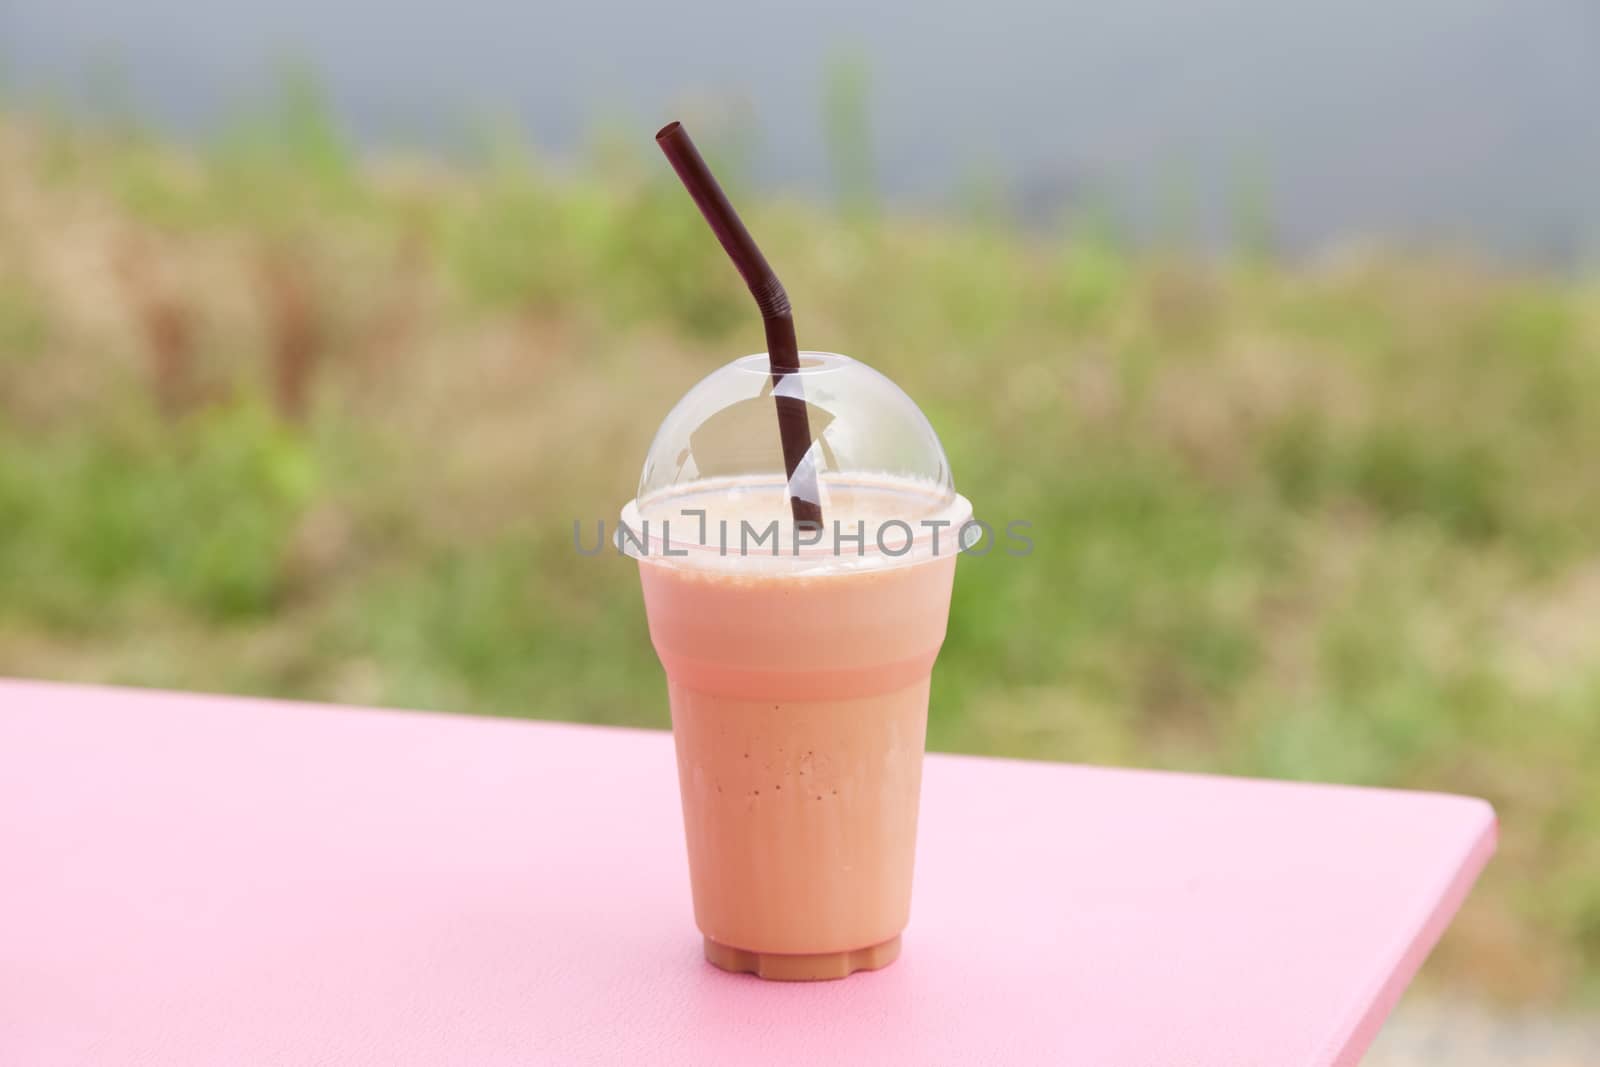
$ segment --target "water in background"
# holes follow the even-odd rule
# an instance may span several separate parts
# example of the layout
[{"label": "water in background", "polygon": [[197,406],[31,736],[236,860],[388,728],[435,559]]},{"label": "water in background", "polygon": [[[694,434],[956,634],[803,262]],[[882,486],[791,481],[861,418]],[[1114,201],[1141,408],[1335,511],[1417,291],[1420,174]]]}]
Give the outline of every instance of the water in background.
[{"label": "water in background", "polygon": [[147,0],[133,5],[80,0],[10,0],[0,7],[0,65],[7,94],[81,107],[114,102],[179,133],[203,134],[223,124],[293,56],[319,72],[340,115],[366,144],[458,146],[474,120],[512,121],[547,150],[573,152],[600,121],[621,124],[644,141],[662,119],[712,100],[747,117],[753,181],[823,195],[840,182],[839,131],[827,121],[829,95],[857,93],[871,122],[855,134],[869,150],[853,171],[893,202],[945,206],[989,189],[1031,221],[1089,208],[1121,219],[1141,235],[1225,243],[1251,217],[1284,249],[1302,250],[1369,235],[1428,244],[1469,245],[1554,265],[1594,262],[1600,244],[1600,7],[1591,0],[1307,0],[1289,5],[1268,0],[887,0],[817,0],[801,5],[732,0],[563,4],[478,0],[400,5],[389,0]]}]

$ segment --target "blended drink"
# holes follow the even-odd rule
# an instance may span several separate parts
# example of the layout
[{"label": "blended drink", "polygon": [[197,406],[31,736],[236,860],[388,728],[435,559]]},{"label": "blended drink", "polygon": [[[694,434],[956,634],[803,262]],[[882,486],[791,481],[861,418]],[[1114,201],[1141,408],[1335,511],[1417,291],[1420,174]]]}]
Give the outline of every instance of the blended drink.
[{"label": "blended drink", "polygon": [[668,678],[695,909],[708,960],[723,968],[788,979],[834,978],[893,962],[908,918],[930,671],[944,637],[958,543],[971,507],[958,495],[938,436],[916,404],[887,377],[844,355],[800,351],[788,294],[680,122],[659,130],[655,140],[748,288],[760,314],[768,351],[735,360],[701,380],[667,413],[647,453],[635,500],[624,509],[624,526],[633,528],[651,637]]},{"label": "blended drink", "polygon": [[960,526],[971,514],[962,498],[945,499],[917,483],[879,479],[828,486],[828,520],[816,543],[795,551],[794,526],[785,520],[771,538],[771,516],[783,510],[781,489],[732,481],[687,487],[624,513],[631,528],[650,520],[648,548],[637,552],[652,642],[667,673],[695,910],[709,960],[726,969],[792,979],[834,978],[892,962],[908,919],[931,669],[945,635]]}]

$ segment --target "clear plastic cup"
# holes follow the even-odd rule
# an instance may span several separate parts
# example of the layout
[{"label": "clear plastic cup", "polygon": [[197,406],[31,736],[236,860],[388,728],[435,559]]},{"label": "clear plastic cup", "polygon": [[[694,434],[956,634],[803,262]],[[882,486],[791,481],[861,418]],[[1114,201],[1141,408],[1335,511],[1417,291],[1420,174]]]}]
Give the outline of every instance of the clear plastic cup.
[{"label": "clear plastic cup", "polygon": [[[805,397],[813,442],[792,483],[785,475],[767,356],[743,356],[692,388],[664,419],[644,465],[637,498],[624,507],[618,543],[638,559],[651,638],[667,676],[696,917],[709,961],[726,969],[786,979],[834,978],[894,961],[908,919],[931,668],[944,638],[956,559],[972,508],[955,487],[937,434],[911,399],[883,375],[843,355],[806,352],[800,370],[777,384],[778,395]],[[797,527],[789,514],[792,491],[821,503],[823,528]]]}]

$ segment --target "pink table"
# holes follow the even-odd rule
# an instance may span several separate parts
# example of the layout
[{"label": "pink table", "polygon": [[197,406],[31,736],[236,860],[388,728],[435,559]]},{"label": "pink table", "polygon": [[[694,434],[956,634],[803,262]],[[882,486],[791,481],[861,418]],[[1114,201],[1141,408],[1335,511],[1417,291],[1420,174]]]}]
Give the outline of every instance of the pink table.
[{"label": "pink table", "polygon": [[783,985],[720,973],[703,962],[690,914],[671,740],[659,733],[40,684],[0,683],[0,1062],[8,1065],[985,1063],[1279,1067],[1355,1063],[1494,849],[1495,816],[1484,802],[1457,797],[936,756],[927,765],[914,917],[898,964],[835,984]]}]

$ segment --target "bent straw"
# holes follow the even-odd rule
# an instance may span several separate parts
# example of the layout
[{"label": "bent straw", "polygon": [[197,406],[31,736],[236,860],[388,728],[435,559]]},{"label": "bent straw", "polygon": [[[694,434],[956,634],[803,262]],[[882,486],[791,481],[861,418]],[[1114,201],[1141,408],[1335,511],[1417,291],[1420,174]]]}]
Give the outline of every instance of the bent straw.
[{"label": "bent straw", "polygon": [[823,521],[814,471],[805,469],[798,484],[795,478],[812,443],[806,404],[798,379],[780,395],[777,387],[788,374],[799,374],[800,364],[791,306],[786,292],[681,123],[674,121],[659,130],[655,139],[752,293],[763,319],[792,514],[796,524],[820,530]]}]

